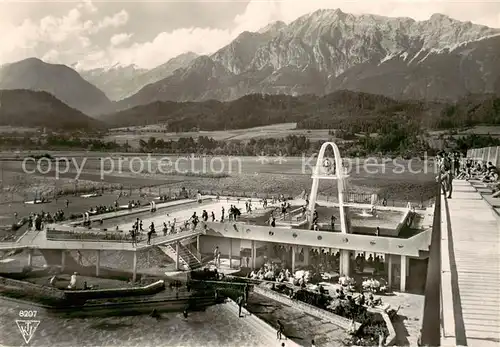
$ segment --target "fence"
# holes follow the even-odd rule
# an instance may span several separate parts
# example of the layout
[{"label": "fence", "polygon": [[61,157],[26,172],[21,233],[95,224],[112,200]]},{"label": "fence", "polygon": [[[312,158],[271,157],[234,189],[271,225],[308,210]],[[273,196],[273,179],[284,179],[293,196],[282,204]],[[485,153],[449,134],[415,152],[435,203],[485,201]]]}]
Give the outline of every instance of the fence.
[{"label": "fence", "polygon": [[[190,198],[195,198],[199,190],[193,189],[187,189],[183,191],[179,189],[154,186],[138,187],[115,184],[81,184],[68,187],[55,188],[53,191],[46,193],[39,192],[27,193],[8,192],[0,195],[0,204],[22,203],[26,201],[40,200],[43,198],[48,201],[63,199],[70,196],[78,196],[84,194],[106,194],[117,195],[113,199],[120,197],[125,197],[149,199],[160,197],[179,197],[185,195]],[[219,196],[224,198],[231,197],[239,198],[264,199],[270,200],[273,196],[277,198],[279,194],[261,193],[239,190],[225,190],[208,189],[199,191],[202,195]],[[417,196],[410,201],[397,200],[379,196],[379,204],[391,207],[404,207],[410,202],[414,205],[424,207],[428,205],[428,201],[421,196]],[[371,204],[372,193],[366,193],[348,192],[344,194],[346,203],[350,203]],[[338,195],[334,194],[330,195],[318,194],[317,199],[322,201],[333,202],[338,202]],[[295,197],[290,195],[285,197],[291,199]]]},{"label": "fence", "polygon": [[470,149],[467,152],[467,158],[475,160],[479,160],[485,162],[492,162],[496,167],[500,162],[500,146],[496,146],[498,147],[489,147]]}]

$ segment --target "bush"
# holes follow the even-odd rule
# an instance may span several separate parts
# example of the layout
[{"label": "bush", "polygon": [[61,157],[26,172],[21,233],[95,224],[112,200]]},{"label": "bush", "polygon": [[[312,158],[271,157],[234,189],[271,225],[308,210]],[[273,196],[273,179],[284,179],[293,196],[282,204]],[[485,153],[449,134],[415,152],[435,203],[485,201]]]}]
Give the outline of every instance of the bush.
[{"label": "bush", "polygon": [[27,158],[32,158],[36,160],[43,159],[41,158],[46,158],[52,161],[56,159],[55,158],[49,154],[47,153],[43,153],[45,154],[37,155],[32,155]]}]

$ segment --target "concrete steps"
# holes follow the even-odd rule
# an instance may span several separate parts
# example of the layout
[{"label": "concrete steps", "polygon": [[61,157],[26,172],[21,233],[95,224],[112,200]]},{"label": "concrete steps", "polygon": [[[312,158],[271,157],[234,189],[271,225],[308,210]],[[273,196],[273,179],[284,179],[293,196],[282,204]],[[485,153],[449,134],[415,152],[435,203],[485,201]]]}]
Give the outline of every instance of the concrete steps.
[{"label": "concrete steps", "polygon": [[[202,265],[201,260],[196,257],[185,245],[179,244],[179,261],[186,270],[193,270],[201,267]],[[177,260],[177,256],[176,247],[172,245],[163,245],[157,247],[161,250],[169,257],[175,262]]]},{"label": "concrete steps", "polygon": [[184,260],[187,264],[190,269],[193,270],[200,268],[202,265],[201,259],[198,259],[189,249],[181,243],[179,246],[179,249],[180,255]]}]

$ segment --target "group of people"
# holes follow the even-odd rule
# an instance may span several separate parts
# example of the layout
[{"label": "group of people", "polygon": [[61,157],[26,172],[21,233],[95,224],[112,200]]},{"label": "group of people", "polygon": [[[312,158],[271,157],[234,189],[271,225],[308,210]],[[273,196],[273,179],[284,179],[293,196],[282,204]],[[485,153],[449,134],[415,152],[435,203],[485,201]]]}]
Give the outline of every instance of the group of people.
[{"label": "group of people", "polygon": [[500,185],[499,181],[500,173],[498,169],[492,162],[480,161],[465,158],[457,152],[439,152],[436,158],[440,174],[444,192],[447,193],[448,198],[452,198],[453,186],[453,178],[469,180],[474,179],[479,180],[490,186],[493,190],[493,197],[500,197]]},{"label": "group of people", "polygon": [[[171,235],[179,232],[183,232],[189,230],[195,230],[200,222],[200,218],[196,211],[195,211],[191,217],[181,222],[178,222],[176,218],[163,222],[163,226],[162,230],[164,236]],[[138,241],[138,237],[142,231],[144,233],[144,228],[143,221],[139,218],[137,218],[130,231],[132,242],[135,246]],[[241,210],[234,205],[231,205],[229,209],[228,219],[236,221],[238,216],[241,215]],[[209,212],[204,209],[201,214],[201,220],[206,222],[210,219],[213,223],[217,220],[214,211]],[[150,244],[152,236],[157,234],[156,231],[154,222],[151,223],[147,232],[147,243]],[[226,212],[224,207],[222,207],[220,218],[220,222],[224,222]],[[177,225],[181,223],[181,226]]]},{"label": "group of people", "polygon": [[35,227],[35,231],[39,231],[43,229],[43,224],[46,223],[51,223],[53,220],[50,214],[42,211],[41,213],[31,214],[29,215],[28,222],[28,227],[31,228]]},{"label": "group of people", "polygon": [[[127,202],[127,208],[130,209],[136,208],[141,206],[141,204],[140,200],[135,200],[137,201],[131,200]],[[115,201],[115,206],[118,207],[117,201],[116,203]]]},{"label": "group of people", "polygon": [[42,228],[42,224],[45,223],[49,224],[55,222],[62,221],[65,219],[65,215],[63,210],[59,210],[52,214],[48,212],[47,213],[43,211],[40,213],[35,214],[31,213],[28,218],[28,224],[29,228],[32,228],[34,225],[36,230],[41,230]]},{"label": "group of people", "polygon": [[355,258],[354,260],[356,268],[356,270],[362,273],[362,271],[363,273],[365,268],[372,268],[376,271],[383,271],[384,269],[384,260],[381,256],[375,255],[375,257],[374,258],[372,254],[370,254],[367,260],[363,254],[358,254]]},{"label": "group of people", "polygon": [[106,213],[116,211],[118,208],[118,203],[119,202],[115,201],[113,206],[109,206],[101,205],[95,207],[91,207],[88,212],[93,215],[103,214]]}]

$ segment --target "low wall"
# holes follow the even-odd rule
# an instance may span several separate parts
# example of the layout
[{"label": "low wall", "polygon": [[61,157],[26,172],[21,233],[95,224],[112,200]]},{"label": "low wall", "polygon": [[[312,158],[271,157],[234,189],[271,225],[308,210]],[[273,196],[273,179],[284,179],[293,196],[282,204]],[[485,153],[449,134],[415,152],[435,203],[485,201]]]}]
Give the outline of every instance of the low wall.
[{"label": "low wall", "polygon": [[3,277],[0,277],[0,293],[6,295],[7,297],[22,298],[29,298],[39,303],[48,304],[52,305],[65,300],[65,296],[63,292],[54,288],[22,281],[12,279]]},{"label": "low wall", "polygon": [[157,293],[161,291],[165,288],[165,284],[163,280],[160,280],[144,287],[124,288],[103,289],[93,290],[84,290],[64,291],[64,294],[67,299],[71,301],[83,301],[93,299],[109,298],[120,297],[126,297],[148,295],[152,295]]},{"label": "low wall", "polygon": [[4,293],[8,296],[13,293],[17,297],[22,296],[25,298],[32,298],[39,302],[41,301],[46,302],[50,300],[53,304],[57,302],[61,303],[66,302],[72,304],[84,303],[86,300],[125,297],[143,296],[156,294],[164,290],[165,284],[163,280],[158,281],[152,284],[143,287],[127,288],[119,288],[95,290],[87,290],[65,291],[47,286],[12,279],[3,277],[0,277],[0,292]]},{"label": "low wall", "polygon": [[405,226],[409,226],[407,225],[409,218],[413,217],[413,213],[411,209],[407,209],[404,214],[401,220],[398,225],[397,225],[395,234],[398,235]]},{"label": "low wall", "polygon": [[[290,306],[311,315],[321,319],[324,319],[342,328],[347,331],[352,328],[352,321],[346,318],[337,315],[328,311],[320,309],[308,304],[299,301],[293,300],[285,296],[268,289],[265,289],[261,287],[254,287],[254,292],[261,295],[268,297],[281,303],[285,305]],[[355,322],[355,330],[359,329],[360,325],[358,322]]]},{"label": "low wall", "polygon": [[[348,319],[325,310],[323,310],[309,304],[299,301],[293,300],[281,294],[275,292],[271,290],[256,286],[255,286],[253,291],[289,306],[293,307],[313,316],[326,320],[346,330],[351,329],[352,321]],[[386,324],[389,334],[386,338],[385,346],[389,346],[394,345],[396,338],[396,332],[391,320],[388,315],[384,310],[376,308],[367,308],[368,312],[375,314],[380,314]],[[355,330],[359,329],[361,325],[356,322],[355,325]]]}]

